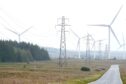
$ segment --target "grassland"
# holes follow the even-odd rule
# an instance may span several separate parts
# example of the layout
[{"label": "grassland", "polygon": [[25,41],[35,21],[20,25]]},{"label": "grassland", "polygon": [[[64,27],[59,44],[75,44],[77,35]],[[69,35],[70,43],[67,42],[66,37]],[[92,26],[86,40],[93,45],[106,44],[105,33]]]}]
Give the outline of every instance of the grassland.
[{"label": "grassland", "polygon": [[126,84],[126,60],[125,62],[120,64],[120,68],[121,76],[123,83],[124,84]]},{"label": "grassland", "polygon": [[[126,68],[124,68],[126,62],[124,61],[111,61],[103,60],[101,61],[97,60],[93,61],[75,60],[68,60],[68,65],[63,67],[59,69],[59,67],[56,60],[51,60],[53,61],[34,62],[30,63],[31,64],[21,63],[0,63],[0,84],[60,84],[87,84],[87,83],[97,79],[109,68],[111,64],[120,64],[121,69],[122,77],[124,79],[124,83],[126,79]],[[80,70],[80,69],[82,66],[86,66],[90,67],[91,71],[89,72],[85,72]],[[104,69],[106,70],[101,70],[101,68]],[[124,84],[126,84],[125,82]]]}]

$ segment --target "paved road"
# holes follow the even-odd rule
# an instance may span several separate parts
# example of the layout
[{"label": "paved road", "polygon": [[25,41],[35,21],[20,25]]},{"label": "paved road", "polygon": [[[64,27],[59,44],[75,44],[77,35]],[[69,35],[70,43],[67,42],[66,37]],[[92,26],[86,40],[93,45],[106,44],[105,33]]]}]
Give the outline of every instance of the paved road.
[{"label": "paved road", "polygon": [[121,78],[120,79],[119,65],[112,65],[108,71],[99,79],[93,82],[89,83],[90,84],[123,84]]}]

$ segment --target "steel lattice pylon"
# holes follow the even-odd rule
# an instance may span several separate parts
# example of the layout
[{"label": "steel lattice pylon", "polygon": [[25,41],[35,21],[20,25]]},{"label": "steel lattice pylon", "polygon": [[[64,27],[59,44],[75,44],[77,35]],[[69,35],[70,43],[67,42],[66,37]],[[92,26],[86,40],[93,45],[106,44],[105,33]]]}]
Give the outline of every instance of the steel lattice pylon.
[{"label": "steel lattice pylon", "polygon": [[66,38],[65,31],[66,33],[65,28],[65,26],[70,26],[65,23],[66,19],[64,16],[62,16],[61,21],[62,21],[60,25],[59,23],[57,26],[61,26],[61,30],[60,33],[61,31],[60,42],[60,47],[59,60],[59,66],[62,67],[63,65],[67,65],[67,61],[66,48]]}]

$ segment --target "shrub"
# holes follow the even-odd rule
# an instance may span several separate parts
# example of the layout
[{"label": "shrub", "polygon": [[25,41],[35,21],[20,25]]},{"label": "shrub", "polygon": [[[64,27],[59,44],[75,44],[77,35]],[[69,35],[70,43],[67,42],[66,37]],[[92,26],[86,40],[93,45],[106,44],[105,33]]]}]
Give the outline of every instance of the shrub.
[{"label": "shrub", "polygon": [[90,68],[86,67],[81,67],[81,71],[90,71]]}]

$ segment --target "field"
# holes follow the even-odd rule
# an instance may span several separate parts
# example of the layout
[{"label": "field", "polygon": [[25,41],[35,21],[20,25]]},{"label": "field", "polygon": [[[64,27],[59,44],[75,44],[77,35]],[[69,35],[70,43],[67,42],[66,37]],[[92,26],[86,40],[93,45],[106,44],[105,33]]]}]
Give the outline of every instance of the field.
[{"label": "field", "polygon": [[126,84],[126,63],[122,63],[121,65],[120,63],[120,68],[121,76],[123,83],[124,84]]},{"label": "field", "polygon": [[[92,61],[78,60],[72,59],[74,60],[68,60],[68,65],[61,68],[60,69],[57,60],[47,61],[37,62],[33,62],[29,64],[23,63],[0,63],[0,84],[87,84],[87,83],[97,79],[106,71],[107,71],[111,64],[120,64],[121,77],[125,83],[123,84],[126,84],[126,70],[125,66],[126,62],[122,60],[121,61],[111,60],[98,60]],[[87,72],[82,71],[79,69],[84,66],[90,67],[91,71]]]}]

